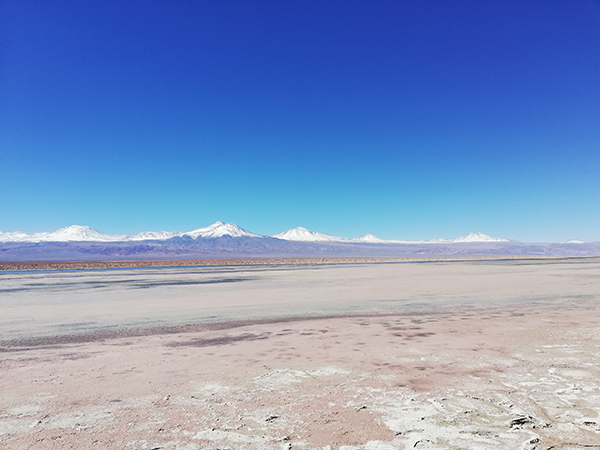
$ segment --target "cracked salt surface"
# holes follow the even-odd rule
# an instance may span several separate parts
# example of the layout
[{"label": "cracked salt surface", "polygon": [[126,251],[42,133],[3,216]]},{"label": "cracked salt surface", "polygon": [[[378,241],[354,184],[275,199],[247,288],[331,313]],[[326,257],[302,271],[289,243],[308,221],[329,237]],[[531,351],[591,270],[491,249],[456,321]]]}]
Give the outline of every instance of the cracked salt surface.
[{"label": "cracked salt surface", "polygon": [[264,373],[253,380],[258,385],[264,388],[269,388],[273,389],[279,386],[292,383],[300,383],[304,379],[312,377],[317,377],[330,376],[338,374],[345,374],[349,373],[348,371],[334,367],[326,367],[307,371],[285,369],[280,369]]},{"label": "cracked salt surface", "polygon": [[[578,447],[600,444],[600,427],[596,426],[600,412],[600,389],[597,376],[589,371],[597,371],[598,354],[587,354],[588,358],[593,357],[597,363],[584,364],[591,370],[551,368],[547,371],[553,378],[537,378],[537,374],[526,372],[499,375],[499,380],[504,386],[514,389],[505,393],[496,392],[484,384],[484,380],[472,379],[458,392],[447,391],[444,397],[398,391],[372,397],[376,410],[381,413],[387,426],[398,434],[389,448],[461,448],[476,449],[509,448],[529,450],[539,448],[539,442],[563,446],[571,435]],[[555,349],[577,349],[579,346],[543,346]],[[485,399],[467,392],[487,392]]]}]

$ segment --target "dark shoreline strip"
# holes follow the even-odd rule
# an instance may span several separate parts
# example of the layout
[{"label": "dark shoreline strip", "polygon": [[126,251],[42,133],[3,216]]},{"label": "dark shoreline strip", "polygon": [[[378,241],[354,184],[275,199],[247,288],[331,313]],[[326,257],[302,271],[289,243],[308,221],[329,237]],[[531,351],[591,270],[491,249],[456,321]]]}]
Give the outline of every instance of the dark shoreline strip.
[{"label": "dark shoreline strip", "polygon": [[168,267],[222,266],[275,265],[318,265],[349,264],[409,262],[441,262],[484,261],[555,260],[590,259],[599,258],[600,255],[545,255],[509,256],[480,256],[416,257],[371,257],[309,258],[258,258],[171,260],[96,261],[35,262],[0,262],[0,271],[46,271],[107,269]]},{"label": "dark shoreline strip", "polygon": [[[441,305],[415,304],[401,311],[386,311],[333,314],[324,314],[289,316],[278,316],[260,319],[234,320],[219,321],[204,323],[191,323],[179,325],[124,327],[84,332],[76,334],[69,334],[49,336],[0,340],[0,353],[7,352],[18,352],[39,349],[59,349],[71,344],[82,344],[130,338],[157,336],[161,335],[166,337],[170,335],[229,330],[256,325],[283,324],[287,323],[334,319],[354,319],[414,317],[421,318],[429,316],[444,317],[461,317],[472,316],[476,314],[496,314],[505,315],[509,321],[511,317],[527,315],[533,310],[538,311],[544,307],[537,302],[512,302],[509,309],[504,302],[481,305],[466,304],[462,305],[454,304]],[[219,336],[203,338],[183,345],[221,345],[243,340],[261,339],[263,335],[254,335],[250,333],[244,333],[241,338],[229,336]]]},{"label": "dark shoreline strip", "polygon": [[260,325],[333,319],[354,318],[388,317],[397,316],[420,316],[434,313],[437,308],[425,310],[413,310],[404,312],[347,314],[337,315],[333,314],[309,316],[281,317],[240,321],[219,322],[202,324],[193,324],[157,327],[140,328],[126,328],[114,330],[107,330],[76,334],[17,339],[0,341],[0,352],[15,352],[39,349],[47,349],[60,348],[65,345],[74,344],[81,344],[116,339],[163,335],[185,334],[189,333],[211,331],[221,331],[255,325]]}]

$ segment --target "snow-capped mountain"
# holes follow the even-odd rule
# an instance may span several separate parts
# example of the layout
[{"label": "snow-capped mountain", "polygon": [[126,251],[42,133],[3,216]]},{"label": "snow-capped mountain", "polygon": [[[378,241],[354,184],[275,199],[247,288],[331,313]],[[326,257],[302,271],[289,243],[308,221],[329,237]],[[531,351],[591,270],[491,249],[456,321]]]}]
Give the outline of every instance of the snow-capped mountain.
[{"label": "snow-capped mountain", "polygon": [[188,236],[194,239],[201,238],[215,238],[224,236],[239,237],[243,236],[260,237],[262,236],[250,232],[232,223],[225,223],[218,221],[207,227],[200,228],[187,232],[170,232],[166,231],[154,232],[143,232],[132,235],[125,236],[123,240],[130,241],[155,240],[166,240],[174,237],[183,236]]},{"label": "snow-capped mountain", "polygon": [[273,237],[279,239],[292,241],[315,242],[344,242],[349,241],[349,239],[338,237],[331,236],[324,233],[317,232],[309,230],[303,227],[298,227],[293,229],[282,232],[272,236]]},{"label": "snow-capped mountain", "polygon": [[173,237],[180,236],[183,234],[178,232],[158,231],[160,232],[142,232],[132,235],[126,236],[126,240],[131,241],[157,240],[164,240],[169,239]]},{"label": "snow-capped mountain", "polygon": [[17,231],[15,232],[0,232],[0,242],[28,242],[28,240],[32,235],[23,232]]},{"label": "snow-capped mountain", "polygon": [[450,242],[458,243],[461,242],[509,242],[509,239],[491,237],[482,233],[478,232],[476,233],[470,233],[465,236],[450,240]]},{"label": "snow-capped mountain", "polygon": [[262,236],[252,233],[232,223],[225,223],[218,221],[207,227],[197,229],[189,232],[183,233],[180,235],[186,235],[195,239],[199,237],[208,238],[212,238],[226,236],[239,237],[243,236],[256,237],[262,237]]},{"label": "snow-capped mountain", "polygon": [[127,236],[119,235],[108,235],[102,234],[88,226],[71,225],[73,226],[64,227],[54,232],[45,232],[29,234],[21,232],[4,233],[0,233],[0,242],[58,242],[81,241],[93,241],[102,242],[123,240]]},{"label": "snow-capped mountain", "polygon": [[353,241],[358,242],[379,243],[385,243],[386,241],[373,235],[374,234],[366,234],[359,237],[360,238],[353,239]]},{"label": "snow-capped mountain", "polygon": [[560,243],[565,244],[585,244],[585,241],[573,239],[574,240],[568,240]]},{"label": "snow-capped mountain", "polygon": [[112,236],[103,234],[88,226],[71,225],[73,226],[64,227],[54,232],[48,234],[43,240],[46,241],[58,242],[79,241],[106,241],[119,240],[125,236],[113,235]]}]

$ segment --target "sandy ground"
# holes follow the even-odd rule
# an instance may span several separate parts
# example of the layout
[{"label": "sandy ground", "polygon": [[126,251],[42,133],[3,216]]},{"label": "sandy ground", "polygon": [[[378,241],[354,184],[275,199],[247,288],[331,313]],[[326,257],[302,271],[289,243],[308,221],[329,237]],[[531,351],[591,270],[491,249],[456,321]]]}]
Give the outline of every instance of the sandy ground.
[{"label": "sandy ground", "polygon": [[72,273],[7,273],[0,276],[0,331],[0,448],[12,449],[118,448],[123,449],[365,449],[376,450],[422,448],[447,449],[575,449],[600,447],[600,262],[590,260],[581,262],[378,264],[336,267],[174,269]]}]

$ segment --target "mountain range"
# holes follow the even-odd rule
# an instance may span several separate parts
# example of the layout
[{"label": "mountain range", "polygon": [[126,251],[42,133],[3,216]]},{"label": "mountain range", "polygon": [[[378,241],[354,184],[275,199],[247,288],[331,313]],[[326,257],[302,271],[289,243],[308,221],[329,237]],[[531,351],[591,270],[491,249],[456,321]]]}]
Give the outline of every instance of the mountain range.
[{"label": "mountain range", "polygon": [[526,243],[474,233],[454,239],[436,239],[424,241],[383,240],[369,233],[354,239],[332,236],[300,227],[270,236],[259,235],[248,231],[232,223],[217,222],[212,225],[187,232],[145,232],[129,235],[106,235],[86,226],[71,226],[47,233],[0,232],[0,262],[45,261],[81,261],[187,259],[265,258],[340,257],[412,257],[519,256],[600,255],[600,242],[567,241],[560,243]]},{"label": "mountain range", "polygon": [[[151,231],[128,235],[121,234],[113,235],[103,234],[88,226],[72,225],[53,232],[44,232],[28,234],[21,232],[0,232],[0,242],[114,242],[166,240],[171,238],[188,236],[194,239],[201,238],[213,238],[225,236],[238,237],[244,236],[255,237],[268,237],[250,232],[232,223],[225,223],[218,221],[211,225],[186,232]],[[508,239],[490,237],[482,233],[472,233],[456,239],[435,239],[426,241],[388,240],[381,239],[371,234],[366,234],[358,238],[352,239],[328,235],[324,233],[308,230],[302,226],[273,235],[269,237],[289,241],[314,242],[343,242],[366,243],[443,243],[466,242],[508,242]]]}]

